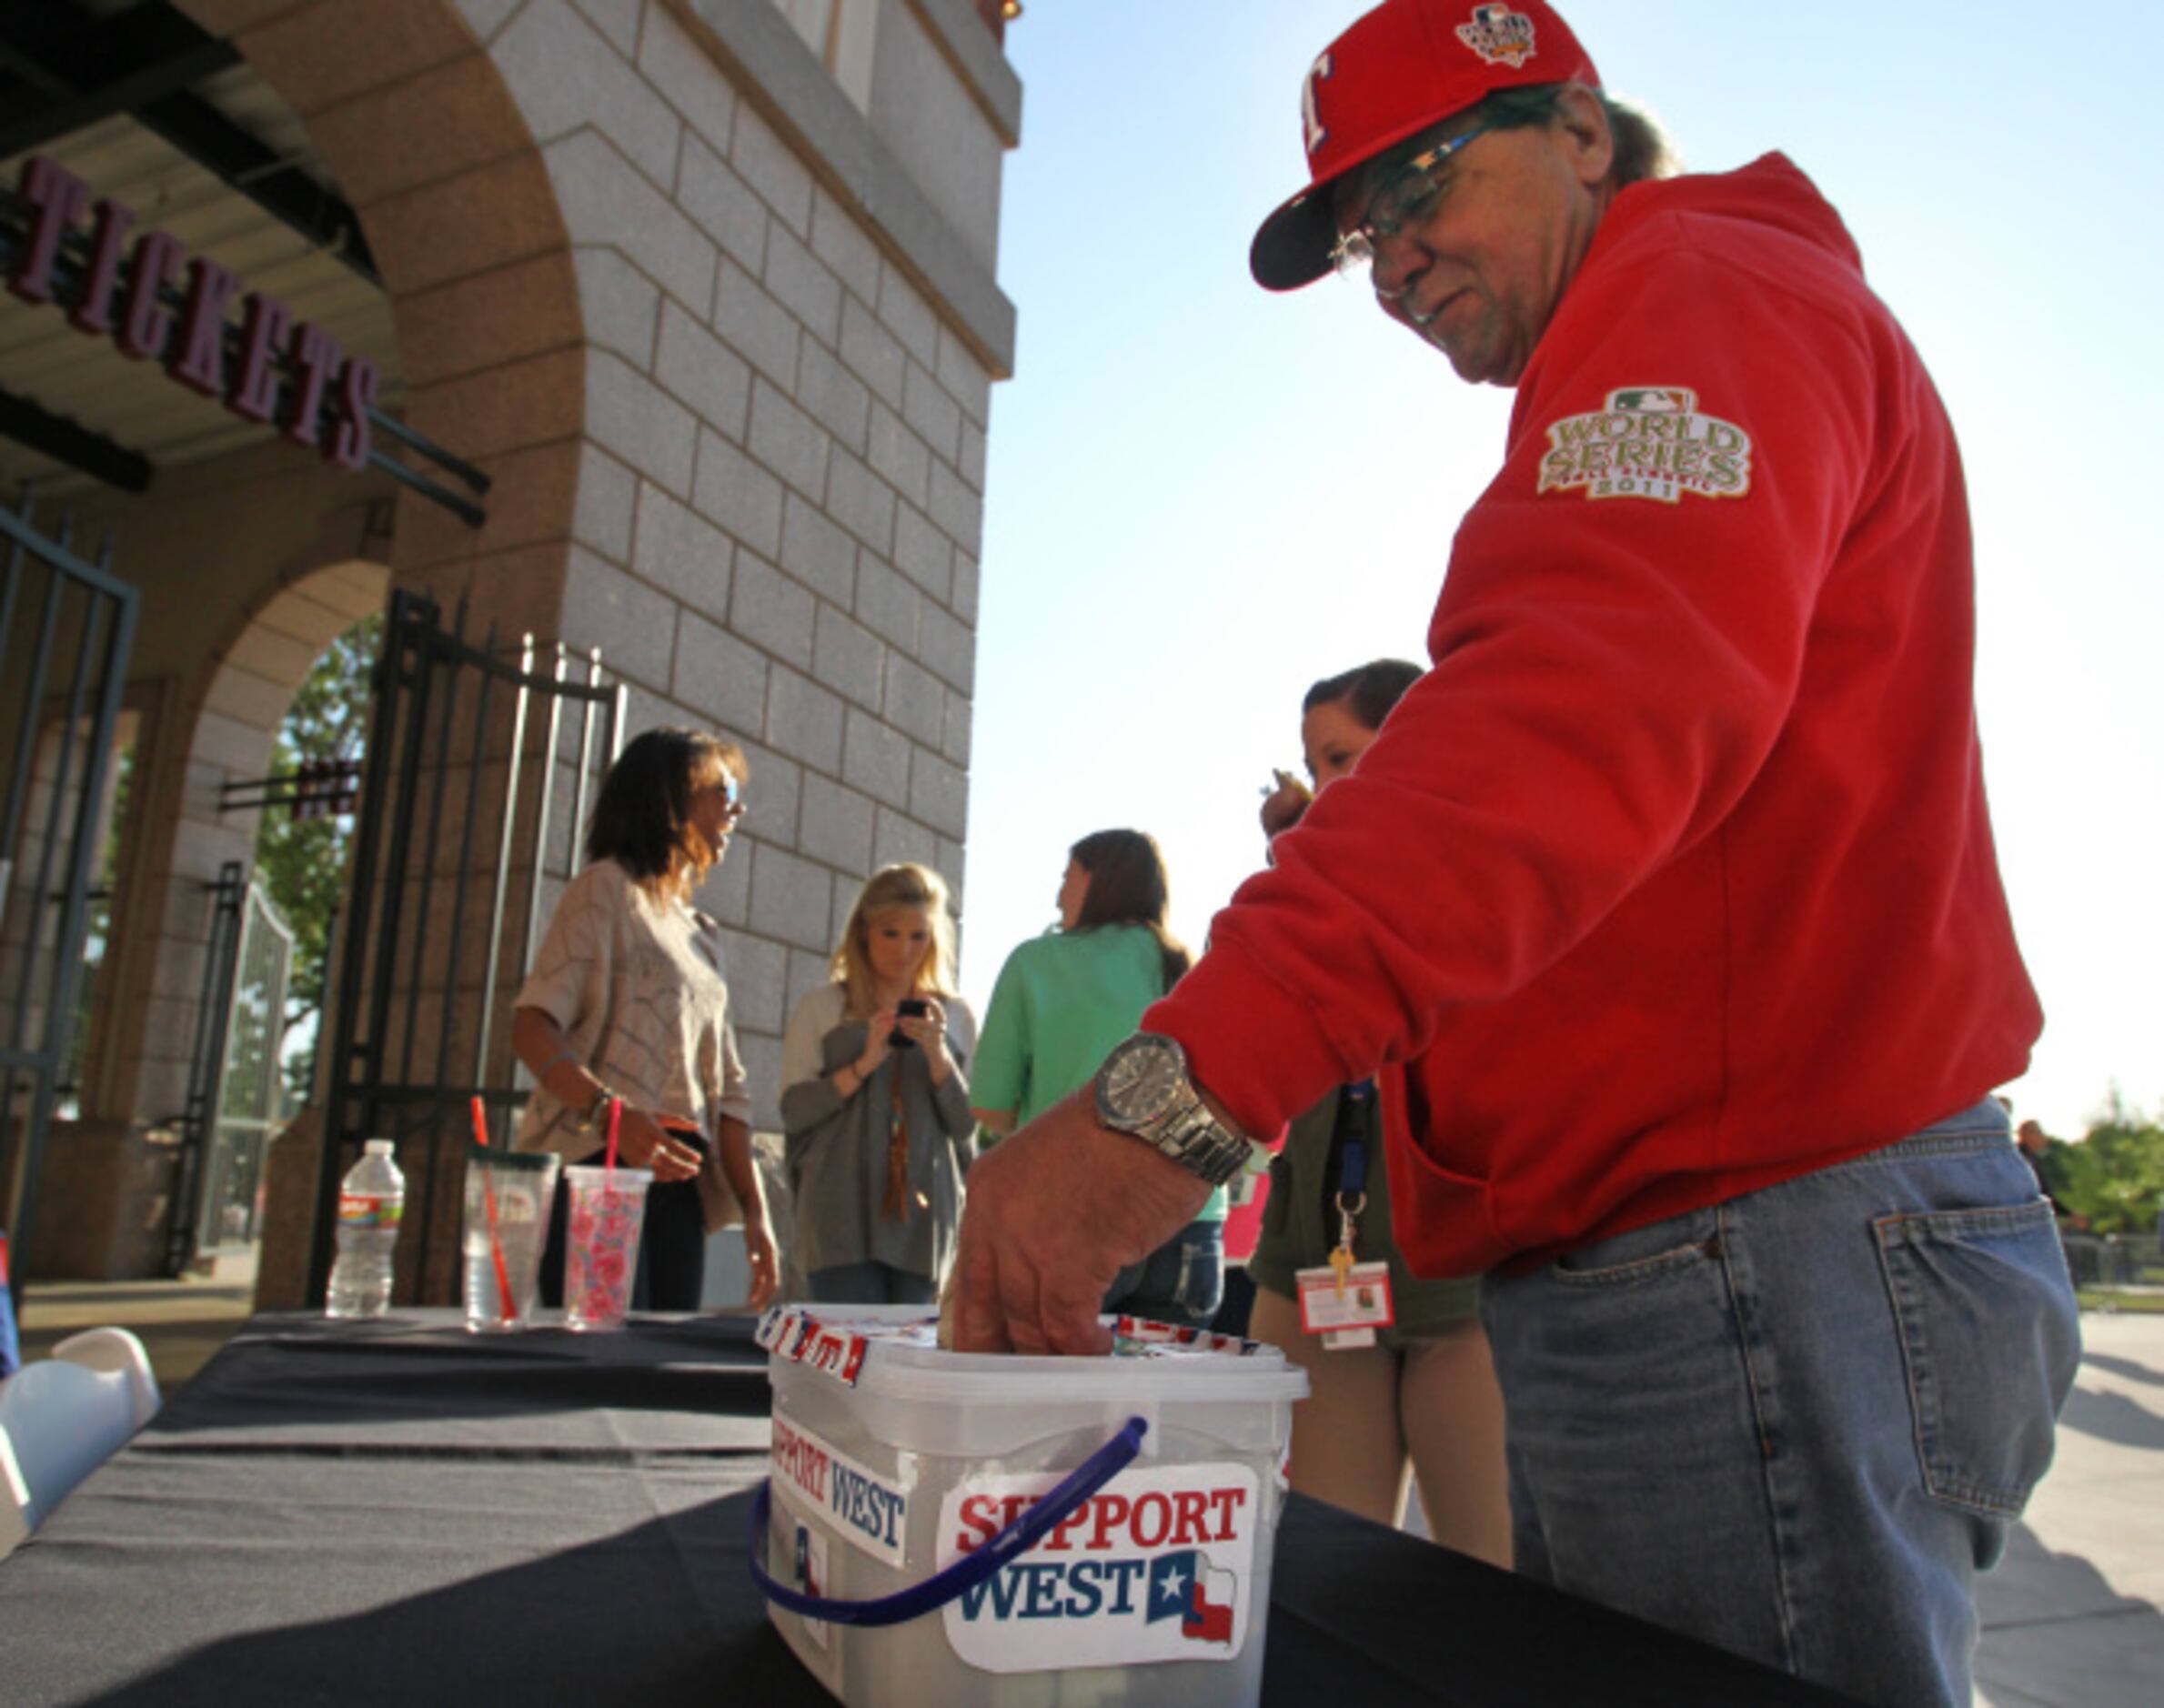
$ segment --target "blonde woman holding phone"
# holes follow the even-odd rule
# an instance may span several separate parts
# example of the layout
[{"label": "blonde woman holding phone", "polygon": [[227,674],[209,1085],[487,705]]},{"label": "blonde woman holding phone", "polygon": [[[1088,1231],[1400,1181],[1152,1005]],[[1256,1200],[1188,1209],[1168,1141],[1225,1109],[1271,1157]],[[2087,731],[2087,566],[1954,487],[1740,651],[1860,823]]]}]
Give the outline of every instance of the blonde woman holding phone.
[{"label": "blonde woman holding phone", "polygon": [[902,863],[879,870],[861,891],[830,964],[830,980],[800,1000],[784,1034],[780,1108],[786,1136],[786,1170],[795,1205],[796,1259],[817,1303],[932,1303],[951,1261],[961,1207],[961,1178],[973,1130],[964,1069],[975,1042],[974,1020],[955,989],[952,923],[945,882],[927,867]]}]

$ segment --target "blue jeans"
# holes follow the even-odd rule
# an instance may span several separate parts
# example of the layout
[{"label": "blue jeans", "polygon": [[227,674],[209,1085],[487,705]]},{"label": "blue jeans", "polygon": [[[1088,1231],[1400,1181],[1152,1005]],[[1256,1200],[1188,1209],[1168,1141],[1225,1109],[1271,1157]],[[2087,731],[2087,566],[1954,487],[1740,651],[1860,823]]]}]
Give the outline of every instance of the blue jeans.
[{"label": "blue jeans", "polygon": [[903,1304],[936,1304],[938,1285],[929,1277],[903,1271],[873,1259],[861,1261],[828,1267],[810,1271],[805,1279],[811,1300],[817,1303]]},{"label": "blue jeans", "polygon": [[1183,1327],[1209,1328],[1221,1301],[1223,1281],[1223,1223],[1220,1221],[1194,1221],[1141,1263],[1122,1270],[1105,1298],[1103,1309]]},{"label": "blue jeans", "polygon": [[1525,1276],[1487,1278],[1482,1307],[1505,1400],[1515,1565],[1520,1572],[1877,1703],[1967,1708],[1978,1629],[1972,1578],[2000,1557],[2007,1530],[2050,1461],[2056,1417],[2079,1361],[2078,1312],[2048,1206],[2008,1136],[2004,1111],[1989,1101],[1866,1157],[1585,1247]]}]

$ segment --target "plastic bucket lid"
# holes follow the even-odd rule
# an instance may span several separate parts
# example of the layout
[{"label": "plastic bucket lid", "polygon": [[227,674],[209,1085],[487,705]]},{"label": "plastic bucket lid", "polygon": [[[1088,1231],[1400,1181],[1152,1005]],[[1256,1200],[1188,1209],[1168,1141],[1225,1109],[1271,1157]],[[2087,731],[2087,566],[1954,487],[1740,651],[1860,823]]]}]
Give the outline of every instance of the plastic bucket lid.
[{"label": "plastic bucket lid", "polygon": [[866,1393],[907,1401],[1015,1406],[1065,1402],[1118,1404],[1132,1402],[1288,1402],[1305,1397],[1309,1379],[1276,1348],[1220,1336],[1197,1336],[1192,1347],[1169,1339],[1147,1347],[1148,1355],[1086,1358],[957,1353],[930,1343],[931,1320],[921,1307],[855,1306],[821,1310],[776,1305],[760,1321],[757,1337],[777,1361],[807,1363]]}]

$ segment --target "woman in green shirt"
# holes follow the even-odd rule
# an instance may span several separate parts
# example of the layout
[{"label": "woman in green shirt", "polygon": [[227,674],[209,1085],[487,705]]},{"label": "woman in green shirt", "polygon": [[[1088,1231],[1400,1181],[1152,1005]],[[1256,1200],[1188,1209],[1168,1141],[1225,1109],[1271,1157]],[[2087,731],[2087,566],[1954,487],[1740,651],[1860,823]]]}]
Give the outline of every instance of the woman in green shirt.
[{"label": "woman in green shirt", "polygon": [[[1169,887],[1163,857],[1153,839],[1137,830],[1112,829],[1074,843],[1059,894],[1060,929],[1017,947],[1001,969],[985,1017],[971,1084],[973,1112],[991,1135],[1004,1136],[1090,1081],[1112,1049],[1136,1030],[1143,1011],[1184,974],[1193,958],[1166,927]],[[1183,1326],[1208,1326],[1223,1290],[1225,1191],[1218,1189],[1194,1221],[1147,1260],[1122,1271],[1105,1301],[1105,1308]]]}]

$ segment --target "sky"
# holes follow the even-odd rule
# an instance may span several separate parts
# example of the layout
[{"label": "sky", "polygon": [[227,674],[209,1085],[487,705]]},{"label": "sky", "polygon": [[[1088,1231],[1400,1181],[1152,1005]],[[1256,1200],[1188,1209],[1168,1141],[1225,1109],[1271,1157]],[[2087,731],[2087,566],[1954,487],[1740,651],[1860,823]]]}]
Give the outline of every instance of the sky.
[{"label": "sky", "polygon": [[[1254,287],[1244,257],[1258,220],[1304,182],[1297,92],[1310,60],[1366,6],[1354,0],[1030,0],[1006,46],[1025,87],[1022,145],[1006,157],[999,275],[1020,316],[1015,376],[992,396],[961,982],[981,1012],[1006,952],[1049,924],[1069,844],[1095,829],[1133,825],[1159,838],[1172,875],[1173,926],[1192,945],[1263,853],[1254,811],[1273,765],[1299,769],[1298,703],[1310,682],[1376,656],[1418,659],[1455,523],[1498,467],[1510,393],[1466,387],[1354,286],[1332,279],[1284,297]],[[1964,451],[1978,543],[1979,718],[1999,854],[2024,953],[2048,1016],[2029,1074],[2006,1090],[2055,1134],[2078,1136],[2115,1086],[2138,1109],[2164,1110],[2164,566],[2143,450],[2164,385],[2163,256],[2146,95],[2119,71],[2164,59],[2164,8],[2131,0],[2068,9],[1982,0],[1858,9],[1664,0],[1580,0],[1563,8],[1613,93],[1652,108],[1695,169],[1725,170],[1779,148],[1835,203],[1945,397]]]}]

